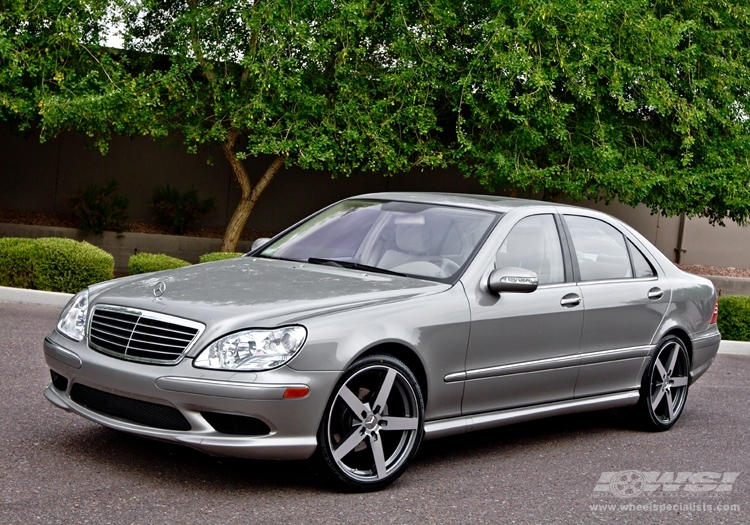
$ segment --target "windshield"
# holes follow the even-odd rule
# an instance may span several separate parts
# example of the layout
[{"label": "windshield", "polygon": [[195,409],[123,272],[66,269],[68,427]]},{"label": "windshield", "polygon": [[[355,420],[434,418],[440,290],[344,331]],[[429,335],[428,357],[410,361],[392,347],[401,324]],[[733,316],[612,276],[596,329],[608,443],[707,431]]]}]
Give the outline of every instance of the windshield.
[{"label": "windshield", "polygon": [[324,264],[443,280],[448,280],[463,267],[498,216],[496,213],[429,204],[359,200],[347,200],[330,207],[291,230],[261,251],[257,256]]}]

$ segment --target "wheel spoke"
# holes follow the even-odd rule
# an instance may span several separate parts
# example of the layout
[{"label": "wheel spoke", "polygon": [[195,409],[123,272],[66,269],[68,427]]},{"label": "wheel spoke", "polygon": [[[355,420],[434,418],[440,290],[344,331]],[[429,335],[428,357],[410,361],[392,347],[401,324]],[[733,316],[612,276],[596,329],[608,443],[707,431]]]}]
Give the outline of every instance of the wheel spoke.
[{"label": "wheel spoke", "polygon": [[377,414],[381,412],[389,396],[397,374],[396,370],[389,368],[387,371],[386,376],[380,389],[373,405],[373,412]]},{"label": "wheel spoke", "polygon": [[674,369],[679,351],[679,345],[675,343],[673,345],[671,353],[668,359],[668,375],[672,376]]},{"label": "wheel spoke", "polygon": [[662,380],[667,376],[667,373],[662,364],[659,360],[657,355],[657,357],[655,357],[655,365],[659,373]]},{"label": "wheel spoke", "polygon": [[666,391],[665,394],[667,399],[668,415],[670,422],[674,417],[674,402],[670,391]]},{"label": "wheel spoke", "polygon": [[414,417],[384,417],[380,419],[381,431],[412,430],[416,430],[418,427],[418,418]]},{"label": "wheel spoke", "polygon": [[383,448],[380,436],[376,434],[370,436],[370,442],[375,463],[378,479],[382,479],[387,475]]},{"label": "wheel spoke", "polygon": [[659,389],[655,396],[652,395],[651,401],[652,411],[654,411],[655,412],[657,407],[661,401],[665,393],[663,389],[659,388]]},{"label": "wheel spoke", "polygon": [[683,387],[688,385],[688,379],[685,375],[685,377],[673,377],[672,380],[672,387]]},{"label": "wheel spoke", "polygon": [[333,456],[336,461],[339,461],[365,439],[364,433],[359,429],[355,429],[352,433],[337,449],[333,451]]},{"label": "wheel spoke", "polygon": [[369,411],[365,406],[345,384],[339,392],[339,396],[349,407],[360,420],[364,419]]}]

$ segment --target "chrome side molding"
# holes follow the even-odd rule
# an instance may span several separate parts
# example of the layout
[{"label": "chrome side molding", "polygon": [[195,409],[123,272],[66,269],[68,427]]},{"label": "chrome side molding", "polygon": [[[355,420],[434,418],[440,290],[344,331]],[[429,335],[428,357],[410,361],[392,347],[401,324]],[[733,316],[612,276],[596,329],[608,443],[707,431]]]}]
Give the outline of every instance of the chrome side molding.
[{"label": "chrome side molding", "polygon": [[425,422],[425,439],[431,439],[496,427],[553,416],[580,412],[601,410],[632,405],[638,401],[639,393],[636,389],[631,391],[552,403],[530,407],[523,407],[484,414],[465,416],[454,418]]}]

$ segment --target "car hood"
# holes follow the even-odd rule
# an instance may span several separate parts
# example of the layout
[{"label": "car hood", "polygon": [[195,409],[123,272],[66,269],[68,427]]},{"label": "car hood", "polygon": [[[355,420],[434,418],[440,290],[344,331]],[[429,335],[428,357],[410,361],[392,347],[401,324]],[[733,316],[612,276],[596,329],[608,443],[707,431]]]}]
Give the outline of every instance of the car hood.
[{"label": "car hood", "polygon": [[[310,317],[330,314],[342,310],[407,299],[414,296],[439,292],[448,289],[450,285],[419,279],[353,270],[329,266],[278,260],[244,257],[223,261],[196,265],[175,270],[147,274],[120,279],[89,288],[91,305],[106,304],[136,308],[168,314],[205,323],[208,329],[203,337],[249,327],[269,327],[300,322]],[[155,297],[155,290],[159,282],[164,283],[164,290],[160,297]]]}]

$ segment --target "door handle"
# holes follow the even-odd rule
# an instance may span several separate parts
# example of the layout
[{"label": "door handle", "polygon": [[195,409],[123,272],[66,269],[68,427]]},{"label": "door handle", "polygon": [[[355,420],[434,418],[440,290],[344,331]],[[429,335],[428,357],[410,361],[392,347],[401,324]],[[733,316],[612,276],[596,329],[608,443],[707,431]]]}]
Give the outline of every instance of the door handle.
[{"label": "door handle", "polygon": [[656,287],[651,289],[650,289],[647,295],[649,299],[653,300],[657,300],[661,298],[663,296],[663,292],[660,288]]},{"label": "door handle", "polygon": [[566,307],[574,307],[580,304],[581,300],[580,296],[574,293],[570,293],[562,297],[560,302],[561,306]]}]

